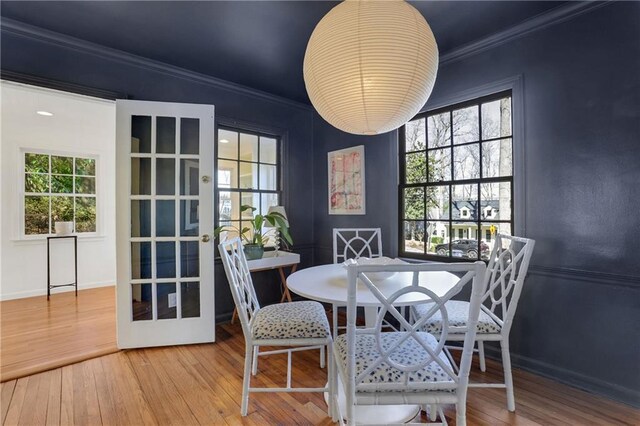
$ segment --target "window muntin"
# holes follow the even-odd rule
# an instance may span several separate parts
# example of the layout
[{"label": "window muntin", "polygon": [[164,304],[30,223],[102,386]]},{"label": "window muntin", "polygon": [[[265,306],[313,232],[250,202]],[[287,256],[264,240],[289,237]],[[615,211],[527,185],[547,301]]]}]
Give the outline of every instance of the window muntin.
[{"label": "window muntin", "polygon": [[[444,260],[456,258],[471,259],[487,259],[497,232],[511,234],[513,227],[513,162],[512,107],[511,92],[507,91],[420,114],[400,129],[400,181],[399,202],[401,219],[399,237],[400,254],[409,257]],[[462,240],[473,240],[472,244],[462,244]]]},{"label": "window muntin", "polygon": [[69,156],[37,152],[25,152],[23,160],[24,169],[23,226],[23,234],[27,236],[34,235],[49,235],[54,233],[54,225],[56,221],[74,221],[76,233],[95,233],[97,229],[97,216],[96,175],[97,159],[87,156]]},{"label": "window muntin", "polygon": [[[229,127],[219,127],[218,133],[216,167],[217,177],[216,199],[217,203],[217,225],[223,226],[228,225],[241,229],[250,226],[248,222],[252,217],[251,211],[240,212],[240,206],[245,205],[250,205],[256,208],[256,213],[266,214],[271,206],[279,205],[282,191],[280,173],[281,162],[280,149],[280,138],[276,136]],[[228,237],[237,236],[233,234]]]}]

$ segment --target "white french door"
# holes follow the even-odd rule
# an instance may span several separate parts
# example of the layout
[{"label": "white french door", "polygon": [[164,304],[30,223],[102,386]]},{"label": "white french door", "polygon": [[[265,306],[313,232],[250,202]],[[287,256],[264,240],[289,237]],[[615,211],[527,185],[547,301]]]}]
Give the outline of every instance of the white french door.
[{"label": "white french door", "polygon": [[213,238],[209,236],[213,229],[213,178],[214,106],[204,105],[118,100],[116,105],[116,173],[117,285],[117,339],[119,348],[127,348],[210,342],[215,341]]}]

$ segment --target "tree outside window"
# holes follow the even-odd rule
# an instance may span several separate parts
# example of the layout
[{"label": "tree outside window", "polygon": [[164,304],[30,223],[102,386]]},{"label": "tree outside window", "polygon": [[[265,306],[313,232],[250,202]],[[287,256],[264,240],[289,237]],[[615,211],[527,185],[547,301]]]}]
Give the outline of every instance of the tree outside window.
[{"label": "tree outside window", "polygon": [[513,222],[512,201],[513,197],[511,92],[503,92],[498,94],[420,114],[401,128],[400,163],[401,167],[400,198],[401,217],[400,232],[400,250],[402,255],[419,258],[443,258],[462,257],[466,259],[487,259],[496,232],[511,234]]},{"label": "tree outside window", "polygon": [[96,232],[97,225],[96,200],[96,162],[95,158],[65,156],[41,153],[25,152],[24,157],[24,235],[48,235],[53,233],[55,221],[75,221],[75,233],[87,233]]}]

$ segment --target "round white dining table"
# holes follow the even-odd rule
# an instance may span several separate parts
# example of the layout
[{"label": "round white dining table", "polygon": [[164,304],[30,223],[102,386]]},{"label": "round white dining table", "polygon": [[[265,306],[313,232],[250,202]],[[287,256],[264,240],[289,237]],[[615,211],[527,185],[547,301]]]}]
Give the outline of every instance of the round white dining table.
[{"label": "round white dining table", "polygon": [[[287,279],[287,285],[290,291],[309,299],[332,304],[334,307],[347,305],[347,271],[343,264],[328,264],[300,270],[290,275]],[[377,406],[370,406],[357,406],[355,412],[355,423],[372,424],[384,424],[403,423],[411,420],[419,413],[420,405],[393,405]],[[454,275],[448,272],[439,271],[419,273],[419,285],[432,291],[439,296],[446,294],[460,279]],[[367,327],[372,327],[375,323],[377,316],[377,310],[381,305],[380,301],[373,295],[363,283],[359,282],[356,293],[356,302],[358,306],[364,307],[365,315],[365,323]],[[409,272],[399,272],[382,279],[370,276],[371,280],[384,295],[388,296],[400,289],[412,284],[413,273]],[[402,296],[394,302],[394,306],[404,306],[428,301],[427,296],[422,293],[413,292]],[[346,414],[346,402],[341,382],[338,387],[338,400],[341,412]]]},{"label": "round white dining table", "polygon": [[[343,264],[328,264],[300,270],[290,275],[287,279],[287,285],[290,291],[306,298],[339,306],[347,306],[347,272]],[[443,296],[458,282],[459,278],[449,272],[439,271],[419,272],[419,285],[432,291],[439,296]],[[389,296],[398,290],[412,284],[413,273],[409,272],[398,272],[382,280],[378,280],[373,276],[369,277],[384,296]],[[374,326],[377,309],[381,303],[366,287],[363,283],[359,282],[356,293],[356,301],[357,305],[365,308],[365,321],[367,326]],[[403,306],[429,301],[424,293],[413,292],[402,296],[393,303],[397,306]]]}]

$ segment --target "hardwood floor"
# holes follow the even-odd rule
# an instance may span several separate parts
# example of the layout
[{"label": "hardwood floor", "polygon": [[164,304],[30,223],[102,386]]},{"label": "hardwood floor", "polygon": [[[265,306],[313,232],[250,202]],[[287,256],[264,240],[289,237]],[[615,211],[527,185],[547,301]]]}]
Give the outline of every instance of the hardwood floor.
[{"label": "hardwood floor", "polygon": [[[236,425],[240,424],[327,425],[332,423],[326,414],[326,406],[320,394],[253,394],[250,399],[248,417],[242,418],[239,413],[244,349],[244,342],[239,324],[224,324],[217,328],[217,342],[213,344],[131,350],[116,353],[15,380],[1,384],[1,412],[3,425],[30,425],[61,424],[103,425],[124,424],[195,425],[199,424]],[[514,414],[507,411],[504,391],[499,389],[470,389],[467,409],[469,425],[535,425],[640,424],[640,410],[598,397],[519,370],[514,370],[517,409]],[[294,354],[294,385],[321,386],[325,380],[325,371],[318,368],[317,351]],[[259,365],[260,372],[253,383],[257,385],[283,384],[283,374],[286,369],[286,355],[262,358]],[[483,374],[474,366],[472,375],[473,381],[501,378],[500,365],[488,359],[488,371]],[[455,424],[453,407],[447,407],[446,412],[449,423]]]},{"label": "hardwood floor", "polygon": [[116,352],[115,287],[103,287],[94,289],[80,290],[76,299],[73,292],[55,293],[48,302],[45,296],[41,296],[0,302],[0,381],[5,381],[103,355]]}]

